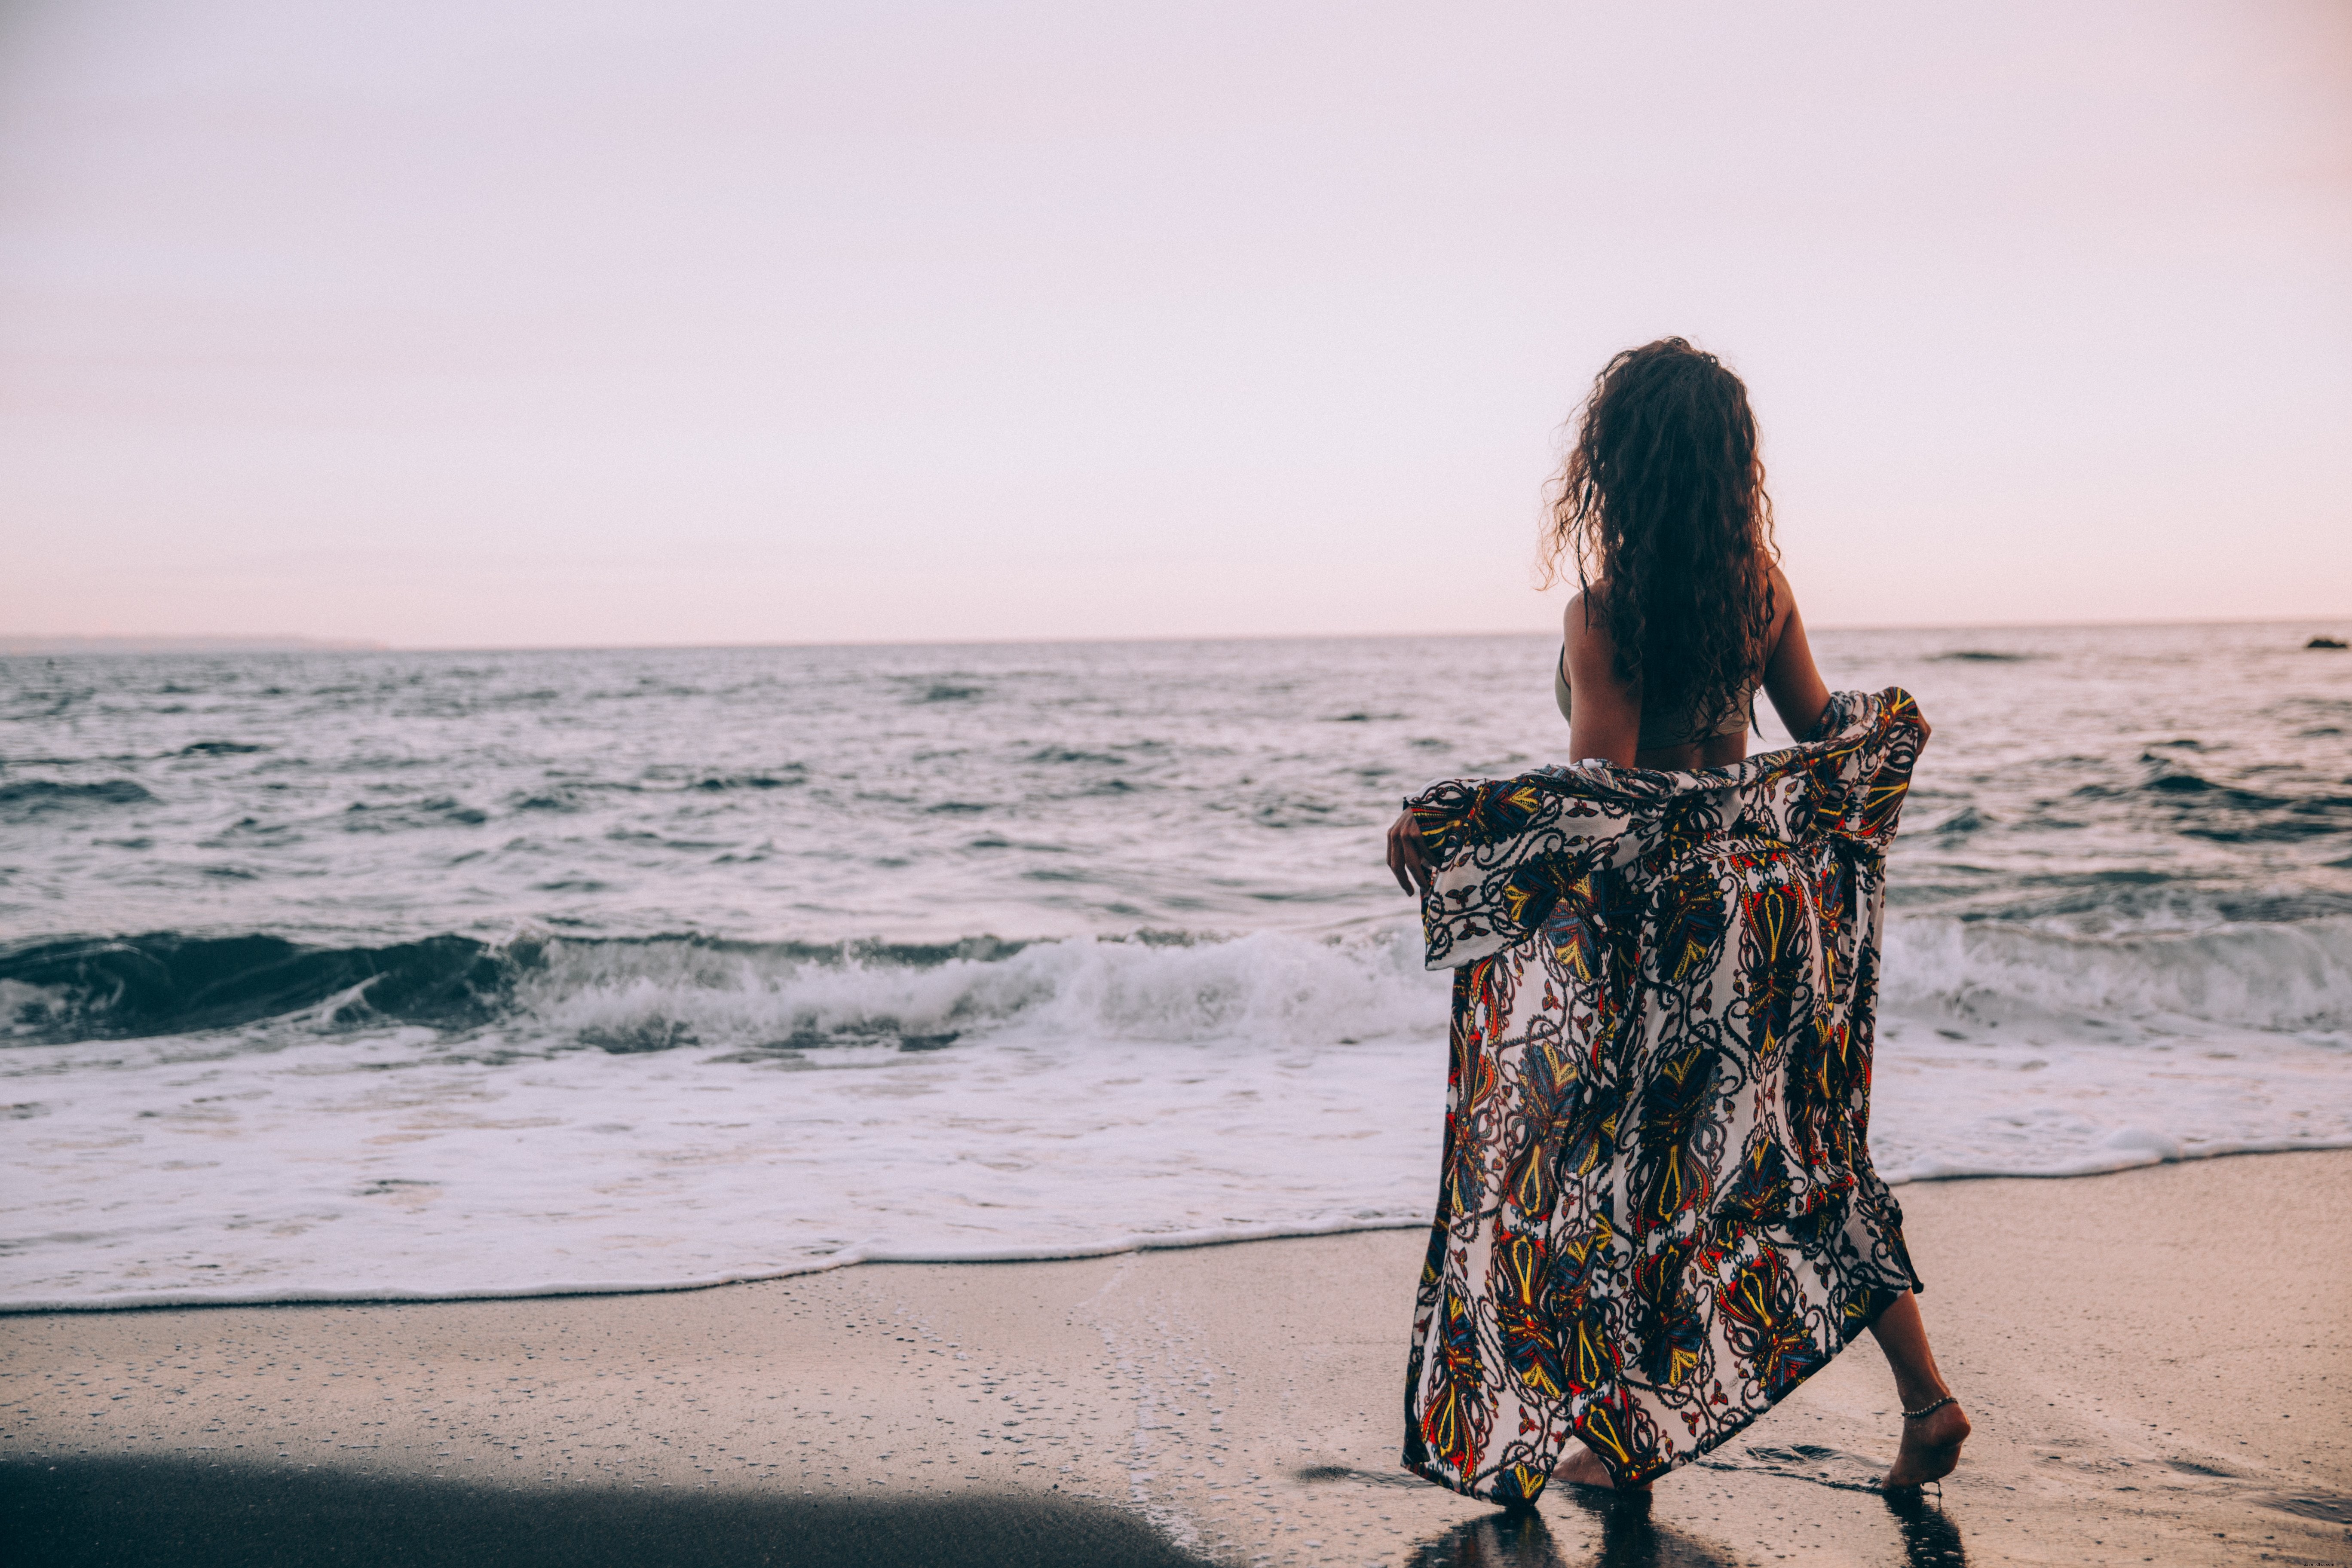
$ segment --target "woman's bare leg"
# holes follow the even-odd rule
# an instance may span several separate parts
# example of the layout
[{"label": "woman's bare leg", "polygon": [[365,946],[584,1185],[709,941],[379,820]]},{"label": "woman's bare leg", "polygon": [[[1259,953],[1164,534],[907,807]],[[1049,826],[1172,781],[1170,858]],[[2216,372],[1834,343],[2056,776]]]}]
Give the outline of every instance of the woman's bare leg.
[{"label": "woman's bare leg", "polygon": [[[1936,1365],[1915,1296],[1907,1290],[1882,1313],[1871,1329],[1892,1369],[1901,1407],[1916,1411],[1948,1397],[1950,1392]],[[1921,1419],[1904,1419],[1901,1447],[1893,1467],[1881,1483],[1886,1489],[1914,1488],[1948,1474],[1957,1465],[1960,1447],[1970,1433],[1970,1426],[1959,1405],[1948,1403]]]}]

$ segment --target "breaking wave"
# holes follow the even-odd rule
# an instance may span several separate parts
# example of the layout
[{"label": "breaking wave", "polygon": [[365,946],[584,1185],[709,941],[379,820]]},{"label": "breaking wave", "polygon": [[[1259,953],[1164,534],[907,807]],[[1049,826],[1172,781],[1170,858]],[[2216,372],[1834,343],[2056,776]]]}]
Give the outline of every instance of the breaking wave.
[{"label": "breaking wave", "polygon": [[2294,922],[2224,924],[2204,930],[2082,936],[2008,922],[1916,915],[1891,922],[1885,958],[1885,1000],[1890,1006],[1932,1003],[1974,1007],[2021,1005],[2046,1013],[2183,1017],[2234,1027],[2268,1031],[2352,1029],[2352,918],[2336,917]]},{"label": "breaking wave", "polygon": [[[1015,1026],[1055,1037],[1169,1042],[1240,1037],[1351,1039],[1444,1031],[1445,977],[1423,972],[1413,931],[1402,924],[1340,938],[1267,931],[1234,938],[1147,931],[1118,938],[1019,942],[982,935],[947,943],[753,943],[690,936],[598,940],[528,935],[493,943],[453,933],[381,946],[323,946],[259,933],[209,938],[175,932],[38,942],[0,949],[0,1040],[20,1044],[178,1036],[283,1022],[325,1035],[408,1023],[457,1034],[496,1027],[511,1042],[630,1052],[702,1045],[776,1053],[851,1045],[927,1050]],[[2100,936],[2072,935],[2020,923],[1913,914],[1891,921],[1884,969],[1885,1005],[2193,1020],[2261,1032],[2352,1029],[2352,917]]]},{"label": "breaking wave", "polygon": [[413,1023],[460,1033],[496,1026],[509,1038],[625,1053],[706,1045],[774,1054],[854,1044],[923,1051],[1015,1025],[1053,1037],[1147,1041],[1234,1038],[1362,1037],[1444,1030],[1444,978],[1426,973],[1402,930],[1332,941],[1270,931],[1222,941],[1164,933],[1022,943],[982,935],[950,943],[752,943],[688,937],[598,941],[529,936],[494,944],[455,934],[379,947],[312,947],[262,934],[205,939],[172,932],[23,944],[0,952],[0,1037],[19,1044],[182,1035],[282,1021],[324,1034]]}]

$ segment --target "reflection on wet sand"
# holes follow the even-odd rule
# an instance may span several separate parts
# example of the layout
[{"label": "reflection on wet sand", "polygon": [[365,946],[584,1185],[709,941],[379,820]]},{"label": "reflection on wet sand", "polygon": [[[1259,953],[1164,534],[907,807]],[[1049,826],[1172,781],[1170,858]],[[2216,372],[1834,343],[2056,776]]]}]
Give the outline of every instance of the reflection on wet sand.
[{"label": "reflection on wet sand", "polygon": [[1916,1492],[1887,1494],[1886,1504],[1898,1521],[1906,1555],[1906,1568],[1964,1568],[1967,1561],[1960,1532],[1943,1510],[1940,1501]]},{"label": "reflection on wet sand", "polygon": [[[1618,1495],[1582,1487],[1556,1484],[1546,1495],[1548,1501],[1570,1503],[1598,1524],[1601,1537],[1597,1551],[1561,1539],[1536,1510],[1512,1510],[1481,1516],[1421,1545],[1408,1561],[1410,1568],[1735,1568],[1741,1559],[1732,1551],[1653,1520],[1651,1494]],[[1902,1568],[1965,1568],[1967,1560],[1959,1530],[1934,1499],[1915,1493],[1890,1495],[1885,1500],[1899,1531]]]},{"label": "reflection on wet sand", "polygon": [[1560,1540],[1536,1510],[1512,1510],[1475,1519],[1422,1546],[1410,1560],[1411,1568],[1735,1568],[1738,1559],[1728,1552],[1653,1521],[1649,1494],[1621,1496],[1564,1484],[1550,1489],[1546,1499],[1570,1501],[1597,1521],[1601,1533],[1599,1552],[1589,1556],[1580,1544]]}]

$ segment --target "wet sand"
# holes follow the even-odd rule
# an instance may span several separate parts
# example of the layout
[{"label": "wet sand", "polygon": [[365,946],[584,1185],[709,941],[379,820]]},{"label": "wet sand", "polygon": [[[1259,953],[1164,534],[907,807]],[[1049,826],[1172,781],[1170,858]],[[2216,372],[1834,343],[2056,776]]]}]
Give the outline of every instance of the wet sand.
[{"label": "wet sand", "polygon": [[1902,1188],[1937,1352],[1978,1431],[1943,1500],[1897,1507],[1864,1489],[1896,1441],[1891,1387],[1873,1345],[1863,1342],[1738,1440],[1636,1500],[1557,1488],[1537,1515],[1506,1516],[1398,1471],[1404,1336],[1423,1237],[1388,1232],[1057,1263],[867,1268],[686,1294],[350,1307],[285,1306],[0,1319],[0,1529],[12,1563],[1245,1563],[1515,1564],[2352,1563],[2352,1152],[2235,1158],[2068,1181],[1942,1183]]}]

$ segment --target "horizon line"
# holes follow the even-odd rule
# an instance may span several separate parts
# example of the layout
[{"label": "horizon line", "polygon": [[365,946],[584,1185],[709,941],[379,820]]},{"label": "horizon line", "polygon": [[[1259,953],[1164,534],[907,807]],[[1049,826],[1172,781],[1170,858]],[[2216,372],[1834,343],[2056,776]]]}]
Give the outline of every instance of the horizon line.
[{"label": "horizon line", "polygon": [[[493,654],[751,650],[782,648],[1083,646],[1288,641],[1326,641],[1533,637],[1550,635],[1541,627],[1401,631],[1234,633],[1126,637],[1026,637],[683,642],[539,643],[395,643],[372,639],[317,637],[297,634],[100,634],[0,635],[0,658],[111,654],[293,653]],[[2318,622],[2352,620],[2352,614],[2215,618],[2158,618],[1887,623],[1837,622],[1808,627],[1811,632],[1996,632],[2305,625]]]}]

